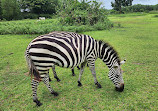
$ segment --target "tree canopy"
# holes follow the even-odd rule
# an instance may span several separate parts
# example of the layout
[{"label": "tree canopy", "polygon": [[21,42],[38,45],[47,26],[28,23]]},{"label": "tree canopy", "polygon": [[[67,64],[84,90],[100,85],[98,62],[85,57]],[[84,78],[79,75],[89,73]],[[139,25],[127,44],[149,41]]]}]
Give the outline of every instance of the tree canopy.
[{"label": "tree canopy", "polygon": [[17,0],[2,0],[1,3],[1,7],[2,11],[1,9],[2,15],[2,17],[7,20],[18,19],[19,16],[20,18],[20,9],[19,4]]},{"label": "tree canopy", "polygon": [[131,6],[132,5],[132,1],[134,0],[116,0],[113,2],[111,2],[111,6],[112,6],[114,10],[119,11],[121,14],[122,10],[122,7]]},{"label": "tree canopy", "polygon": [[58,0],[19,0],[21,8],[22,9],[25,11],[28,10],[33,13],[40,14],[52,14],[56,13],[56,7],[58,4]]}]

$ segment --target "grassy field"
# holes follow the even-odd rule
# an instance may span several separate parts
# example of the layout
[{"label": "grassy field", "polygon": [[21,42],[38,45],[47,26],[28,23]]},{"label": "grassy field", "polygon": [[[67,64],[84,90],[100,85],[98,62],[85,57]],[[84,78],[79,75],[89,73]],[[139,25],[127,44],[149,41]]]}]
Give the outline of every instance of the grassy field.
[{"label": "grassy field", "polygon": [[78,75],[79,71],[76,69],[75,71],[77,76],[73,77],[71,75],[71,70],[69,69],[57,67],[56,70],[58,75],[61,80],[62,81],[58,82],[53,78],[52,71],[50,75],[53,81],[50,83],[54,90],[58,92],[60,96],[56,97],[52,96],[42,82],[41,82],[38,88],[38,98],[44,104],[40,107],[36,107],[32,100],[32,92],[30,82],[31,81],[30,77],[26,74],[28,70],[27,69],[24,57],[24,52],[28,44],[31,40],[38,35],[0,35],[0,110],[4,111],[15,110],[19,111],[24,110],[29,110],[33,111],[38,110],[42,111],[44,110],[48,110],[52,111],[57,110],[84,110],[88,111],[117,110],[149,110],[154,111],[158,110],[158,79],[157,81],[158,73],[158,17],[155,16],[155,14],[129,14],[127,15],[120,15],[122,16],[114,15],[109,17],[111,21],[115,22],[115,27],[111,30],[84,32],[82,33],[90,35],[96,39],[101,39],[106,41],[110,43],[117,50],[119,54],[121,59],[127,59],[127,63],[122,66],[124,73],[125,89],[122,93],[114,91],[114,86],[112,82],[108,79],[108,69],[105,64],[98,59],[96,62],[96,68],[97,76],[98,80],[102,86],[102,89],[97,89],[93,82],[93,78],[87,66],[82,77],[82,87],[78,87],[77,84]]}]

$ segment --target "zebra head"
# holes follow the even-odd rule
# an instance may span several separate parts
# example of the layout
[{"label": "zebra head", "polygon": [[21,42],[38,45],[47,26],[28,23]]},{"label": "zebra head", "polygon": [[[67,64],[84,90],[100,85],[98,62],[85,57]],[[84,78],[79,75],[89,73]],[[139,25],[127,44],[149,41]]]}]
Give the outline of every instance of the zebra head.
[{"label": "zebra head", "polygon": [[110,68],[108,77],[109,77],[111,81],[112,79],[113,84],[114,83],[116,91],[122,92],[124,89],[124,83],[122,73],[123,73],[121,69],[121,65],[125,63],[126,60],[123,61],[122,62],[121,60],[120,65],[117,63],[116,63]]}]

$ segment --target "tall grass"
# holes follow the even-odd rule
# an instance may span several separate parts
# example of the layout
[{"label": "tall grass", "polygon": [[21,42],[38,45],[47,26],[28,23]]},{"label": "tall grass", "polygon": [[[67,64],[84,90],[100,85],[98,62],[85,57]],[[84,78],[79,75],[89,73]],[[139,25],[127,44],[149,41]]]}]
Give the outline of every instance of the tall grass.
[{"label": "tall grass", "polygon": [[63,25],[57,20],[59,19],[53,19],[39,20],[35,20],[25,19],[27,20],[11,21],[4,21],[0,22],[0,34],[4,35],[5,34],[45,34],[54,31],[66,31],[77,32],[92,31],[99,30],[103,30],[111,28],[112,24],[109,20],[108,20],[103,23],[98,23],[92,26],[90,25],[71,25],[73,26],[67,25]]}]

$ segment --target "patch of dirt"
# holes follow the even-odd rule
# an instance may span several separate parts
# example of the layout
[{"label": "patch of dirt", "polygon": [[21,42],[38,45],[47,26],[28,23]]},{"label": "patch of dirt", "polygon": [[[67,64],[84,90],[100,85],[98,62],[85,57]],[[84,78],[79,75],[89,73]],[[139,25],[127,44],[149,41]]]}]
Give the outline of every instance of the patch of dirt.
[{"label": "patch of dirt", "polygon": [[29,72],[27,72],[23,74],[26,76],[29,76]]}]

